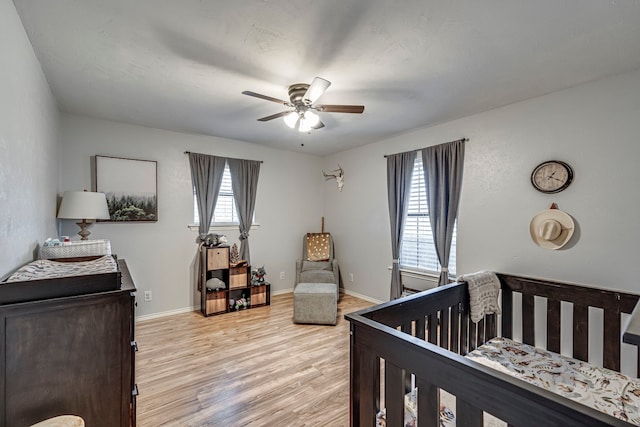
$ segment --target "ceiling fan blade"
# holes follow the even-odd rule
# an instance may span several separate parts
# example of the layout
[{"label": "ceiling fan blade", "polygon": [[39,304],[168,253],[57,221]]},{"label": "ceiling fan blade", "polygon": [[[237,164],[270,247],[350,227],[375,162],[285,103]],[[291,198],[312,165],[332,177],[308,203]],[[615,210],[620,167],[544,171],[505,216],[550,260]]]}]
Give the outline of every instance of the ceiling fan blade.
[{"label": "ceiling fan blade", "polygon": [[354,113],[359,114],[364,111],[364,106],[360,105],[318,105],[313,108],[321,112],[327,112],[350,113]]},{"label": "ceiling fan blade", "polygon": [[260,94],[250,91],[243,91],[242,94],[262,99],[278,103],[287,106],[292,106],[290,102],[275,98]]},{"label": "ceiling fan blade", "polygon": [[282,117],[292,112],[293,111],[285,111],[257,119],[259,121],[265,122],[266,121],[272,120],[277,118]]},{"label": "ceiling fan blade", "polygon": [[303,101],[309,105],[314,103],[326,90],[331,84],[329,81],[319,77],[315,77],[313,81],[305,93],[303,97]]},{"label": "ceiling fan blade", "polygon": [[316,129],[320,129],[326,126],[324,124],[322,121],[318,121],[318,123],[314,126],[312,126],[312,128],[318,130]]}]

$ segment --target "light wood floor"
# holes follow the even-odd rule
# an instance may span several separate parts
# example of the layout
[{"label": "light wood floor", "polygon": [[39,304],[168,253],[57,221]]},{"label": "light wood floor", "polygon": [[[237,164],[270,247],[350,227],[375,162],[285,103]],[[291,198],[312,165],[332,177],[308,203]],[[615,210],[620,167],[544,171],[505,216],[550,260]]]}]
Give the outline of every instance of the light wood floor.
[{"label": "light wood floor", "polygon": [[293,293],[272,297],[270,306],[204,318],[200,313],[186,313],[136,323],[136,338],[139,348],[136,358],[136,380],[139,390],[137,415],[139,427],[178,426],[230,426],[324,426],[349,426],[349,323],[343,318],[344,314],[370,306],[369,302],[347,295],[340,296],[337,326],[297,325],[292,323]]}]

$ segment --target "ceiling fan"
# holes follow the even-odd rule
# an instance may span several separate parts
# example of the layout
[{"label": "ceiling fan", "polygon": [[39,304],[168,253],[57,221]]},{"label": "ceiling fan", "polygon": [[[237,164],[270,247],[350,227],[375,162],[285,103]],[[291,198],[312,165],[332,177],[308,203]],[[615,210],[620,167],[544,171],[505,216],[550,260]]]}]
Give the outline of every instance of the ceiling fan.
[{"label": "ceiling fan", "polygon": [[323,112],[354,113],[361,114],[364,110],[364,106],[360,105],[314,105],[314,103],[326,90],[331,84],[329,81],[319,77],[315,77],[311,85],[303,83],[297,83],[289,86],[288,91],[290,101],[286,101],[250,91],[243,91],[242,94],[259,98],[278,103],[294,109],[285,111],[257,119],[263,122],[282,117],[289,128],[296,128],[301,132],[308,132],[314,129],[319,129],[325,126],[314,111]]}]

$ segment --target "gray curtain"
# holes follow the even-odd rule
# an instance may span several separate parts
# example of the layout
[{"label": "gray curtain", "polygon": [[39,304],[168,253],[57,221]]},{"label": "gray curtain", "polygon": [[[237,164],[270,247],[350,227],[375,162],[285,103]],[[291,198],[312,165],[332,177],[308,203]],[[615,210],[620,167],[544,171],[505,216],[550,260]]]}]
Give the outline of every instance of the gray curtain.
[{"label": "gray curtain", "polygon": [[392,256],[393,258],[390,295],[391,300],[399,298],[402,293],[402,286],[399,265],[399,258],[404,222],[407,212],[411,187],[412,176],[416,155],[416,151],[401,153],[387,156],[387,176],[388,198],[391,232]]},{"label": "gray curtain", "polygon": [[250,252],[248,239],[254,213],[257,190],[257,186],[261,162],[257,161],[234,159],[228,159],[234,196],[239,219],[240,242],[241,242],[239,255],[241,259],[246,260],[250,266]]},{"label": "gray curtain", "polygon": [[448,267],[451,245],[455,222],[457,218],[459,201],[462,185],[465,144],[464,139],[422,149],[422,156],[427,202],[435,246],[441,268],[438,286],[448,284]]},{"label": "gray curtain", "polygon": [[[205,238],[208,233],[216,203],[224,171],[226,159],[224,158],[198,153],[189,153],[189,160],[191,173],[192,183],[195,189],[196,199],[200,221],[199,226],[199,234],[198,243]],[[201,289],[200,261],[200,257],[198,254],[194,268],[197,273],[195,277],[198,277],[198,289]]]}]

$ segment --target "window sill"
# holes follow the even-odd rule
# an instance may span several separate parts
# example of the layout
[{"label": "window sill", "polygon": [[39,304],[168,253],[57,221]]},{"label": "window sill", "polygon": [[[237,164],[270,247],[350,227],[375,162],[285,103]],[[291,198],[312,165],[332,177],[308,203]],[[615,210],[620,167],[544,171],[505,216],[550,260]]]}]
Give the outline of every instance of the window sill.
[{"label": "window sill", "polygon": [[[225,230],[233,230],[238,231],[239,224],[235,223],[218,223],[209,227],[209,232],[213,232]],[[199,231],[199,224],[190,224],[186,227],[193,231]],[[260,223],[253,223],[250,230],[254,230],[260,227]]]},{"label": "window sill", "polygon": [[[419,279],[422,278],[434,278],[437,280],[440,276],[440,271],[422,270],[409,268],[400,266],[399,270],[400,270],[401,274],[406,275],[409,277],[414,277]],[[450,281],[455,281],[456,276],[450,273],[449,278]],[[392,270],[392,266],[388,266],[388,270]]]}]

